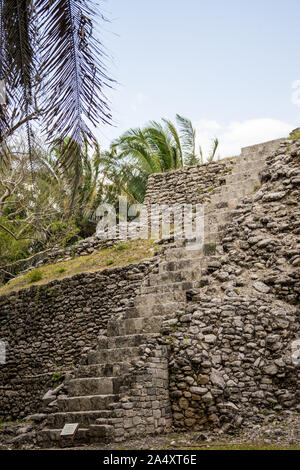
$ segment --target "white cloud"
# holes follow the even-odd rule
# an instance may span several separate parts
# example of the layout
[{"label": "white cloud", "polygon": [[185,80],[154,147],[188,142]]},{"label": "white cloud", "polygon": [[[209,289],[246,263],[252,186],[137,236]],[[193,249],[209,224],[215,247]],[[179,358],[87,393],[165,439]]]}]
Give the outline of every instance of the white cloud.
[{"label": "white cloud", "polygon": [[244,122],[233,121],[226,125],[222,125],[216,121],[202,120],[193,123],[197,133],[197,138],[198,144],[202,146],[204,152],[204,156],[206,156],[211,146],[211,141],[215,136],[220,140],[218,153],[222,157],[240,155],[241,148],[263,142],[287,136],[291,132],[295,125],[274,119],[266,118],[260,118],[243,121]]}]

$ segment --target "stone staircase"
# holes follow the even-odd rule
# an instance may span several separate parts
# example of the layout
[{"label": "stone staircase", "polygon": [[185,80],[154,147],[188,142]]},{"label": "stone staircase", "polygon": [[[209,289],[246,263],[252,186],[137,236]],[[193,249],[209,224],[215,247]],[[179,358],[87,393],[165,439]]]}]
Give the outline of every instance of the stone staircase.
[{"label": "stone staircase", "polygon": [[231,173],[225,176],[226,184],[218,187],[210,193],[210,203],[206,204],[204,208],[205,224],[205,244],[218,243],[222,234],[224,226],[229,222],[233,211],[239,202],[246,196],[253,194],[260,187],[259,174],[264,167],[267,156],[273,151],[277,149],[282,141],[282,139],[280,139],[249,147],[243,148],[240,156],[235,158],[235,164]]},{"label": "stone staircase", "polygon": [[[139,435],[167,432],[171,429],[172,417],[168,391],[168,349],[160,336],[164,322],[172,322],[179,310],[184,310],[188,291],[199,287],[202,273],[211,263],[219,259],[223,249],[218,244],[224,227],[228,222],[239,201],[254,191],[255,185],[259,185],[259,172],[264,166],[265,157],[280,144],[280,140],[244,149],[231,174],[226,175],[226,184],[211,191],[209,203],[205,205],[205,244],[200,250],[186,250],[187,240],[171,241],[163,247],[161,255],[154,272],[146,276],[136,296],[128,306],[120,311],[119,315],[108,322],[107,334],[99,337],[97,349],[88,352],[86,363],[79,365],[65,382],[64,387],[65,392],[49,405],[46,425],[39,433],[40,446],[57,443],[61,430],[66,423],[81,423],[76,439],[76,443],[110,441],[120,441]],[[207,255],[207,246],[214,244],[213,248]]]}]

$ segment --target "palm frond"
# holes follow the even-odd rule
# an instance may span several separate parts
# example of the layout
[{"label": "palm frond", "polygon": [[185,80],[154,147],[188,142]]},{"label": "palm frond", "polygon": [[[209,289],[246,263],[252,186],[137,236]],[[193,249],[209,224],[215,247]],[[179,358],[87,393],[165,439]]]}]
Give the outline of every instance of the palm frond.
[{"label": "palm frond", "polygon": [[195,151],[196,143],[196,132],[192,124],[191,120],[188,119],[178,114],[177,113],[176,119],[180,129],[180,137],[182,141],[183,155],[185,165],[192,165],[200,162],[199,161],[196,155],[196,149]]},{"label": "palm frond", "polygon": [[205,163],[204,162],[203,150],[201,146],[199,146],[199,153],[200,159],[199,157],[200,163],[201,164]]},{"label": "palm frond", "polygon": [[[95,36],[94,31],[96,7],[85,0],[37,0],[38,15],[41,19],[40,26],[46,34],[42,43],[42,62],[45,73],[48,77],[45,87],[47,104],[52,103],[45,112],[46,129],[50,140],[59,135],[63,141],[66,136],[70,136],[70,142],[74,142],[81,148],[85,141],[89,143],[96,141],[90,127],[99,123],[111,123],[111,116],[104,92],[104,88],[111,87],[112,81],[107,75],[104,63],[106,55],[100,42]],[[61,163],[67,166],[72,164],[72,160],[74,153],[67,150],[62,156]]]},{"label": "palm frond", "polygon": [[[33,92],[33,76],[36,64],[34,53],[34,33],[32,20],[33,16],[33,3],[29,0],[1,0],[1,46],[0,55],[1,63],[1,74],[9,94],[9,102],[2,108],[1,115],[1,133],[4,141],[5,132],[3,132],[3,119],[5,119],[7,127],[8,112],[7,109],[8,105],[23,109],[25,117],[29,116],[31,109]],[[30,124],[28,119],[25,119],[30,161],[32,166],[33,153],[32,146],[32,133]],[[6,112],[6,119],[2,114]],[[5,106],[5,111],[2,110]]]},{"label": "palm frond", "polygon": [[212,162],[214,160],[216,153],[217,150],[219,145],[219,141],[216,137],[214,140],[213,138],[211,149],[208,158],[207,162]]},{"label": "palm frond", "polygon": [[172,136],[174,140],[177,149],[176,156],[179,161],[176,162],[176,168],[182,167],[184,164],[183,159],[183,155],[180,137],[175,126],[174,125],[171,121],[164,118],[162,120],[166,125],[168,130]]},{"label": "palm frond", "polygon": [[5,59],[4,40],[4,36],[3,13],[3,1],[5,0],[0,0],[0,88],[1,86],[0,93],[0,162],[4,161],[5,155],[4,157],[3,139],[8,127],[7,121],[6,108],[4,100],[5,100],[4,91],[3,86],[4,88],[5,66]]}]

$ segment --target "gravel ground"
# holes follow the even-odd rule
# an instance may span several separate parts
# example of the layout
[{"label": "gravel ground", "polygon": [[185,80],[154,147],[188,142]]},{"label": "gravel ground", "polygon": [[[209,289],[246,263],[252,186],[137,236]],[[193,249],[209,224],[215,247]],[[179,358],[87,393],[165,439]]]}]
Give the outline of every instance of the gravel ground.
[{"label": "gravel ground", "polygon": [[[269,415],[263,424],[250,426],[237,430],[228,425],[219,430],[196,432],[176,432],[165,435],[155,436],[150,436],[140,439],[135,439],[119,443],[93,445],[89,445],[78,447],[75,446],[71,449],[94,450],[165,450],[188,449],[194,450],[199,449],[279,449],[295,449],[300,450],[300,415],[294,413],[286,412],[281,415]],[[0,450],[8,450],[17,448],[22,449],[38,449],[34,442],[35,434],[31,424],[18,422],[20,423],[2,423],[0,430]]]}]

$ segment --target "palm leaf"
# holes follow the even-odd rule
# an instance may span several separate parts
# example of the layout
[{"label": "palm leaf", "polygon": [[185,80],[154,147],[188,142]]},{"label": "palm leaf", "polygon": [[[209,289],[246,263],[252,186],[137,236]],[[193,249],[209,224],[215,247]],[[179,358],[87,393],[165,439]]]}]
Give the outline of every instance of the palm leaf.
[{"label": "palm leaf", "polygon": [[[51,140],[58,135],[63,139],[67,136],[81,149],[85,141],[89,143],[96,142],[93,133],[87,124],[96,125],[100,122],[110,124],[111,116],[104,92],[104,87],[110,87],[112,80],[108,78],[103,61],[106,57],[102,45],[95,37],[93,30],[95,20],[94,7],[85,0],[37,0],[38,15],[41,19],[41,27],[45,32],[45,37],[42,43],[42,63],[48,79],[45,86],[47,102],[52,104],[48,108],[45,115],[47,134]],[[73,154],[77,158],[75,153],[67,149],[62,156],[62,163],[67,166],[72,164]]]},{"label": "palm leaf", "polygon": [[215,139],[213,139],[211,148],[210,153],[208,157],[208,162],[212,162],[214,160],[216,153],[217,150],[219,145],[219,141],[216,137]]},{"label": "palm leaf", "polygon": [[[33,12],[33,6],[31,0],[1,0],[1,33],[0,31],[1,41],[0,57],[1,63],[1,74],[9,94],[9,100],[8,105],[14,105],[24,110],[25,117],[29,116],[31,109],[32,102],[33,76],[36,64],[34,53],[34,32],[32,24]],[[25,119],[29,151],[29,155],[32,169],[33,150],[32,149],[32,131],[29,121]],[[2,105],[1,115],[1,135],[4,140],[5,134],[3,124],[7,125],[8,116],[7,105],[5,112]],[[6,112],[6,118],[4,117]]]},{"label": "palm leaf", "polygon": [[196,144],[196,132],[192,124],[191,120],[188,119],[178,114],[177,113],[176,117],[180,130],[180,137],[182,141],[182,147],[184,155],[184,163],[187,165],[195,164],[198,163],[198,159],[196,156],[196,152],[195,148]]},{"label": "palm leaf", "polygon": [[183,159],[183,155],[180,137],[178,133],[176,128],[171,121],[163,118],[163,123],[164,121],[166,125],[168,130],[172,136],[174,140],[176,148],[176,160],[177,158],[176,164],[176,168],[182,167],[184,164]]}]

